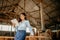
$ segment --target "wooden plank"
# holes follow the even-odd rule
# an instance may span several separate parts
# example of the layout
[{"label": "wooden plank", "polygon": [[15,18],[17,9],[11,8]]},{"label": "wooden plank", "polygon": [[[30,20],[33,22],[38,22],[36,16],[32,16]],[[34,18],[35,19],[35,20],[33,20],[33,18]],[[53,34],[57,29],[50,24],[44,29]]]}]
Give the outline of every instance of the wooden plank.
[{"label": "wooden plank", "polygon": [[[26,38],[31,38],[29,37],[34,38],[49,38],[45,36],[26,36]],[[0,38],[13,38],[15,37],[4,36],[0,36]]]},{"label": "wooden plank", "polygon": [[[26,39],[24,40],[43,40],[44,38],[44,40],[48,38],[49,37],[43,36],[26,36]],[[14,38],[15,37],[4,36],[0,36],[0,39],[3,40],[7,40],[12,39],[13,40]]]}]

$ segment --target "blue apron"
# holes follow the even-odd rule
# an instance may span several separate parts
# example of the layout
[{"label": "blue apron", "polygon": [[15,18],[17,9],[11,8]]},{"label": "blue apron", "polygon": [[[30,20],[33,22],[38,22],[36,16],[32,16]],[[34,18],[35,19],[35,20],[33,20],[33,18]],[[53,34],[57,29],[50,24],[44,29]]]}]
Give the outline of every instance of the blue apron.
[{"label": "blue apron", "polygon": [[19,30],[16,32],[15,39],[13,40],[25,40],[26,35],[26,31],[24,30]]}]

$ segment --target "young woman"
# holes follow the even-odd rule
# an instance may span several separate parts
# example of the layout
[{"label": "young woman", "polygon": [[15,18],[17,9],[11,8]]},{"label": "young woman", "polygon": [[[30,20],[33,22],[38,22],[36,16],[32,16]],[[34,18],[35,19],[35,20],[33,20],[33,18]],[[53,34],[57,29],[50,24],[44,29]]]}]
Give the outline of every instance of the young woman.
[{"label": "young woman", "polygon": [[26,28],[29,27],[30,33],[30,35],[34,35],[32,29],[32,28],[29,22],[26,17],[26,14],[25,13],[21,13],[20,16],[18,25],[14,24],[13,24],[16,28],[17,29],[16,33],[15,38],[14,40],[25,40],[26,34]]}]

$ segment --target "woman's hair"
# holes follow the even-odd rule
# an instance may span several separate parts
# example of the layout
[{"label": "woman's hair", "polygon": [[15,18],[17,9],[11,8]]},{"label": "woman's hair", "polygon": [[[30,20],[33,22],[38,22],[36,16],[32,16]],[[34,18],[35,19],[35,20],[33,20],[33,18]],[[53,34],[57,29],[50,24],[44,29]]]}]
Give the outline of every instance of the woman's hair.
[{"label": "woman's hair", "polygon": [[[24,13],[20,13],[25,16],[25,20],[27,20],[27,16],[26,18],[27,15]],[[22,21],[20,17],[19,18],[19,22],[21,22]]]}]

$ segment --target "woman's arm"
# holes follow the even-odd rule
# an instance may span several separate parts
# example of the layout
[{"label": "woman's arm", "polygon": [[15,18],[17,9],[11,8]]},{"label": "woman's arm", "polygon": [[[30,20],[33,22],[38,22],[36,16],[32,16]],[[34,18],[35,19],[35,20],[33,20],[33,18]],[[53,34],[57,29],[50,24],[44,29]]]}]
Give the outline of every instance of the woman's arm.
[{"label": "woman's arm", "polygon": [[18,25],[19,24],[12,23],[13,28],[14,27],[17,27]]},{"label": "woman's arm", "polygon": [[14,23],[12,23],[12,25],[14,28],[16,24]]},{"label": "woman's arm", "polygon": [[26,23],[27,28],[28,27],[29,27],[30,33],[30,35],[34,35],[32,28],[28,20]]}]

